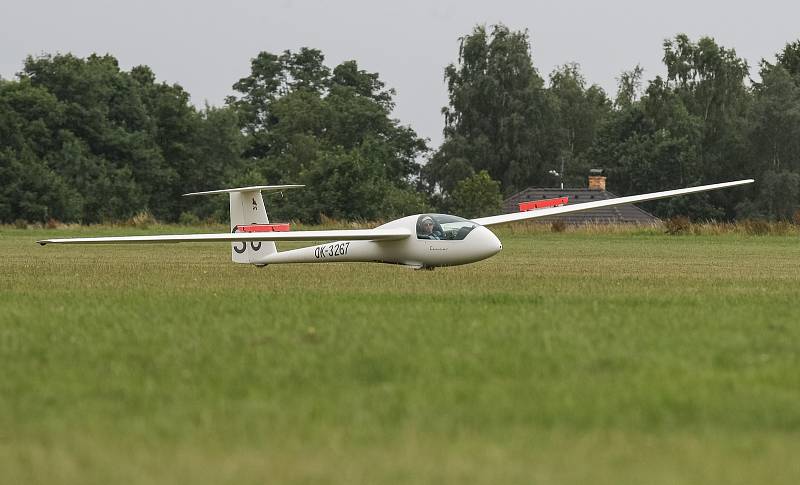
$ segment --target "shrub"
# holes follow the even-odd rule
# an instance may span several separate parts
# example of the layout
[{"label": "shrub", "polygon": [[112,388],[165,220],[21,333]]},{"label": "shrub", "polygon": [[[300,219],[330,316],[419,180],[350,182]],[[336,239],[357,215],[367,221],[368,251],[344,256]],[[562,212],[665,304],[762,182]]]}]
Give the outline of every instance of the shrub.
[{"label": "shrub", "polygon": [[771,233],[777,235],[787,235],[791,233],[792,229],[792,224],[787,221],[779,221],[771,225]]},{"label": "shrub", "polygon": [[665,223],[666,233],[674,235],[679,234],[684,234],[689,232],[692,226],[690,221],[688,217],[684,216],[674,216],[668,219],[667,219]]},{"label": "shrub", "polygon": [[127,223],[132,226],[145,229],[152,225],[158,224],[158,221],[154,217],[149,211],[141,211],[128,220]]},{"label": "shrub", "polygon": [[765,235],[770,233],[770,223],[762,219],[748,219],[741,222],[744,228],[746,233],[752,235]]},{"label": "shrub", "polygon": [[502,198],[499,182],[492,179],[487,171],[483,170],[458,182],[450,197],[448,211],[463,217],[477,217],[499,213],[502,203]]},{"label": "shrub", "polygon": [[179,217],[179,223],[183,225],[195,225],[199,224],[200,220],[197,215],[191,212],[182,212]]},{"label": "shrub", "polygon": [[18,219],[14,221],[14,227],[17,229],[27,229],[28,226],[26,221],[23,219]]},{"label": "shrub", "polygon": [[553,232],[560,233],[565,231],[566,229],[566,223],[561,219],[557,219],[552,222],[551,227],[551,231]]}]

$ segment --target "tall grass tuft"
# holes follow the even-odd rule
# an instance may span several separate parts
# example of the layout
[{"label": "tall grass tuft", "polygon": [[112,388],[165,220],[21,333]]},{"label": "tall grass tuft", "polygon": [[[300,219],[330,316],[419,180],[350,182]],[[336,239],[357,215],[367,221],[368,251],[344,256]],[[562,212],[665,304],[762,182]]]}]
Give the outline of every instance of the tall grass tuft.
[{"label": "tall grass tuft", "polygon": [[560,233],[565,231],[567,227],[566,223],[561,219],[555,219],[551,224],[551,232],[553,232]]},{"label": "tall grass tuft", "polygon": [[664,224],[665,224],[666,232],[671,235],[684,234],[689,233],[692,227],[690,220],[685,216],[675,216],[666,220]]},{"label": "tall grass tuft", "polygon": [[146,229],[150,227],[150,226],[159,225],[159,221],[148,211],[146,210],[138,213],[129,219],[126,223],[126,225],[131,226],[142,229]]}]

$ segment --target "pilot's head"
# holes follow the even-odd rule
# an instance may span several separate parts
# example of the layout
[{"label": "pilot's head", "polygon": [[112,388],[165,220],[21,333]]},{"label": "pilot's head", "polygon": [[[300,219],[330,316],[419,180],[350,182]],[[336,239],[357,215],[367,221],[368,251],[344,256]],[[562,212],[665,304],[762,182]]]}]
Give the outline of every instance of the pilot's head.
[{"label": "pilot's head", "polygon": [[430,234],[433,232],[434,224],[432,217],[428,216],[424,216],[420,223],[422,234]]}]

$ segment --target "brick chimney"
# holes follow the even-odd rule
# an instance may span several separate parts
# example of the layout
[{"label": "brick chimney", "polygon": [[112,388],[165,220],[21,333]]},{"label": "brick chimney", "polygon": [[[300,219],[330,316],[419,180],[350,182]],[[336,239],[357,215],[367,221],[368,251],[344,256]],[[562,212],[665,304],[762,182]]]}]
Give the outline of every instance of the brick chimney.
[{"label": "brick chimney", "polygon": [[590,169],[588,180],[588,186],[589,190],[606,191],[606,177],[603,169]]}]

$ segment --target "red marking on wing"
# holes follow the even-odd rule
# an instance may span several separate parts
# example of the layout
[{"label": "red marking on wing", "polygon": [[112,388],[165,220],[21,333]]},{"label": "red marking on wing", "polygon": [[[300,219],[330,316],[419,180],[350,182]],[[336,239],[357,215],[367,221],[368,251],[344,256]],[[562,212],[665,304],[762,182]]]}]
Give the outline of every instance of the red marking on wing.
[{"label": "red marking on wing", "polygon": [[290,231],[290,223],[278,223],[276,224],[261,224],[239,225],[235,226],[233,232],[243,232],[247,233],[264,232],[286,232]]}]

